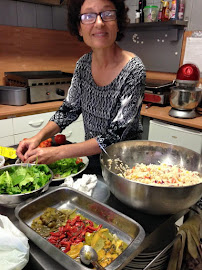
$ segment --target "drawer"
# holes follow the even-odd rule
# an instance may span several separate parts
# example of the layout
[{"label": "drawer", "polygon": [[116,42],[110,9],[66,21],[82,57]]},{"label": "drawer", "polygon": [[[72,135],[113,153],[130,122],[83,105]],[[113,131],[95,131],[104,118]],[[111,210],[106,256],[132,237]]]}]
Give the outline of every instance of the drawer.
[{"label": "drawer", "polygon": [[35,130],[35,131],[20,133],[21,134],[14,134],[14,141],[15,145],[18,145],[20,141],[21,141],[25,138],[30,138],[35,135],[39,132],[39,130]]},{"label": "drawer", "polygon": [[18,134],[31,131],[38,130],[42,129],[48,122],[53,114],[55,113],[53,112],[50,112],[46,113],[33,115],[20,117],[14,118],[13,119],[13,128],[14,134]]},{"label": "drawer", "polygon": [[0,146],[5,146],[6,147],[15,145],[14,144],[14,137],[12,136],[8,136],[4,137],[1,137],[0,140]]},{"label": "drawer", "polygon": [[8,135],[13,135],[13,123],[12,119],[2,119],[4,120],[0,120],[0,138],[3,137],[10,136]]},{"label": "drawer", "polygon": [[168,143],[184,147],[190,149],[199,153],[200,154],[202,154],[202,132],[200,131],[194,130],[187,128],[176,126],[159,121],[155,120],[150,120],[149,133],[148,140],[165,142]]}]

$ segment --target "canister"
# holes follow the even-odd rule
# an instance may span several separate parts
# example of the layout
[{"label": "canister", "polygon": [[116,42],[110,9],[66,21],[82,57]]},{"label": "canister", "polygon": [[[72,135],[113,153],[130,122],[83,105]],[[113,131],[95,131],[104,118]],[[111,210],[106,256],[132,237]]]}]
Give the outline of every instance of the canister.
[{"label": "canister", "polygon": [[0,104],[10,105],[21,106],[27,104],[27,88],[22,87],[4,86],[0,86]]}]

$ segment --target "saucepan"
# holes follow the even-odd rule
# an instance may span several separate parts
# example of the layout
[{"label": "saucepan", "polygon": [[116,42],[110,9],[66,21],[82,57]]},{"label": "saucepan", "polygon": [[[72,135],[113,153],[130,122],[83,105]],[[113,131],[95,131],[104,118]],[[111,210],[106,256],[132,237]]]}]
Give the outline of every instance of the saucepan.
[{"label": "saucepan", "polygon": [[[100,156],[101,167],[104,180],[116,198],[125,204],[140,211],[150,214],[157,215],[165,215],[174,214],[192,206],[202,197],[202,183],[194,185],[178,187],[158,186],[153,186],[149,184],[145,184],[126,179],[120,175],[120,170],[113,161],[110,165],[108,156],[103,152]],[[201,165],[201,155],[193,151],[186,148],[166,143],[152,141],[136,140],[128,141],[116,143],[106,148],[107,153],[114,159],[120,159],[131,168],[137,163],[143,163],[147,165],[154,164],[165,163],[171,165],[178,165],[192,171],[197,171],[201,174],[202,170]]]}]

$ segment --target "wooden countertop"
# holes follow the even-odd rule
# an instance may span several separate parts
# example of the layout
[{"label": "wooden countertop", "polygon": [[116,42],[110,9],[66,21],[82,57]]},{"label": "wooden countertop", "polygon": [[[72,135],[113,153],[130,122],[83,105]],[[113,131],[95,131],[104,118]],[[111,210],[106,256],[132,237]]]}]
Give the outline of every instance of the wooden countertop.
[{"label": "wooden countertop", "polygon": [[[0,119],[5,119],[9,118],[36,114],[53,111],[56,111],[62,103],[62,101],[55,101],[53,102],[47,102],[35,104],[27,104],[23,106],[18,106],[0,105]],[[181,125],[197,129],[202,130],[202,116],[198,115],[196,118],[192,119],[185,119],[175,118],[168,115],[169,111],[171,108],[170,106],[162,107],[158,106],[154,106],[154,105],[147,109],[145,104],[143,104],[141,112],[141,115],[165,121],[172,123]]]},{"label": "wooden countertop", "polygon": [[171,106],[162,107],[158,106],[151,106],[150,108],[146,109],[146,104],[143,104],[141,112],[141,115],[146,116],[157,119],[165,121],[172,123],[181,125],[185,126],[202,130],[202,116],[198,114],[196,118],[190,119],[182,119],[169,116],[169,112],[171,108]]}]

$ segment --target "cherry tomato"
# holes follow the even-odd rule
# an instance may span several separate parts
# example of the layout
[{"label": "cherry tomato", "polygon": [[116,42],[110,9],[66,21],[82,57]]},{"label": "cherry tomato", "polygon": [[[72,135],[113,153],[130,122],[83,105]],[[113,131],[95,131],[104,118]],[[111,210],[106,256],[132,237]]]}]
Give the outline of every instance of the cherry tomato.
[{"label": "cherry tomato", "polygon": [[59,134],[54,137],[56,143],[60,145],[67,143],[66,142],[66,136],[62,134]]},{"label": "cherry tomato", "polygon": [[78,164],[84,161],[80,158],[77,158],[76,160],[76,164]]},{"label": "cherry tomato", "polygon": [[52,146],[52,139],[50,138],[46,140],[41,142],[39,145],[39,147],[44,148],[44,147],[48,147]]}]

